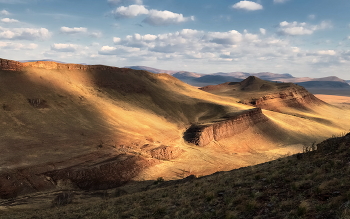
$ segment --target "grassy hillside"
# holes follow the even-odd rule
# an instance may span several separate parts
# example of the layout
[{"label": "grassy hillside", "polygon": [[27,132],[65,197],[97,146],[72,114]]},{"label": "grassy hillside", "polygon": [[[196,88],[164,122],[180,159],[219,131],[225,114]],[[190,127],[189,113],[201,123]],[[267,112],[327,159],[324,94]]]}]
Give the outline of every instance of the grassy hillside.
[{"label": "grassy hillside", "polygon": [[[265,162],[287,154],[294,154],[300,152],[303,146],[315,141],[320,142],[328,136],[348,130],[350,118],[342,116],[350,112],[348,108],[341,109],[327,105],[313,108],[310,112],[292,108],[288,114],[269,110],[262,111],[268,120],[248,127],[238,134],[222,139],[212,141],[204,147],[199,147],[184,140],[184,132],[193,124],[202,124],[224,119],[231,115],[238,114],[253,107],[240,103],[237,97],[221,96],[202,91],[166,74],[154,74],[150,72],[104,66],[89,66],[48,62],[25,63],[25,68],[17,63],[15,67],[0,71],[0,130],[1,134],[0,155],[0,198],[14,197],[37,192],[66,189],[87,188],[85,184],[93,184],[96,189],[101,183],[103,188],[120,186],[130,180],[146,182],[162,177],[166,180],[185,178],[189,173],[197,176],[210,174]],[[248,91],[252,84],[248,83],[244,85]]]},{"label": "grassy hillside", "polygon": [[[304,153],[286,157],[265,163],[226,172],[221,172],[208,176],[198,178],[190,176],[183,180],[164,182],[161,178],[146,187],[146,191],[127,194],[121,189],[111,191],[101,192],[99,199],[80,199],[72,195],[65,198],[57,195],[46,207],[36,210],[17,210],[10,208],[1,212],[1,218],[150,218],[328,218],[350,218],[349,166],[350,158],[350,133],[345,136],[331,138],[319,144],[304,148]],[[71,195],[75,191],[70,191]]]}]

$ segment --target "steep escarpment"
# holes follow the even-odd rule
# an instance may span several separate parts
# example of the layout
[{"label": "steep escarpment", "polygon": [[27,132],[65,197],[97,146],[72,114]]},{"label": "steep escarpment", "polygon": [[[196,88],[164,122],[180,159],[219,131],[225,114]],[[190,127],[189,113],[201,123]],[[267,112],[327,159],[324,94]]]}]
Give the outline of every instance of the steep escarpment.
[{"label": "steep escarpment", "polygon": [[311,108],[315,105],[327,104],[317,98],[303,87],[292,83],[281,83],[265,81],[253,76],[251,76],[241,82],[230,82],[218,85],[213,85],[200,88],[201,90],[220,95],[229,96],[239,99],[239,102],[247,105],[280,112],[284,108],[291,108],[307,110]]},{"label": "steep escarpment", "polygon": [[268,121],[268,119],[262,112],[260,108],[256,108],[254,109],[248,110],[238,115],[232,117],[226,118],[224,120],[211,123],[212,124],[195,124],[190,127],[184,134],[184,138],[187,142],[192,143],[198,146],[204,146],[208,144],[213,141],[218,141],[222,139],[234,136],[243,132],[252,126],[258,123]]}]

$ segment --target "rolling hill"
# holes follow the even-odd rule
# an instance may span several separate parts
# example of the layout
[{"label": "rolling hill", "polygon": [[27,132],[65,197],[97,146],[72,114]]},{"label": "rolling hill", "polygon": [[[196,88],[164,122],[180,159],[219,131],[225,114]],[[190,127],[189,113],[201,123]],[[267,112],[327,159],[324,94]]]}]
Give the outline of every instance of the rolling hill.
[{"label": "rolling hill", "polygon": [[[143,181],[152,180],[162,177],[167,180],[183,178],[185,172],[197,175],[205,175],[268,161],[288,153],[293,154],[301,151],[303,146],[315,141],[319,142],[329,136],[348,130],[349,118],[340,118],[350,111],[331,106],[309,96],[300,96],[299,106],[304,106],[311,110],[283,105],[283,110],[259,110],[253,105],[243,104],[238,97],[212,94],[193,87],[167,74],[154,74],[146,71],[98,65],[89,65],[65,64],[47,61],[21,63],[9,60],[0,59],[0,72],[1,135],[0,174],[0,198],[11,198],[31,193],[69,189],[82,189],[86,190],[115,188],[131,181]],[[194,127],[205,127],[205,131],[195,132],[196,140],[189,140],[186,136]],[[254,91],[255,87],[248,77],[247,82],[242,85],[246,91]]]}]

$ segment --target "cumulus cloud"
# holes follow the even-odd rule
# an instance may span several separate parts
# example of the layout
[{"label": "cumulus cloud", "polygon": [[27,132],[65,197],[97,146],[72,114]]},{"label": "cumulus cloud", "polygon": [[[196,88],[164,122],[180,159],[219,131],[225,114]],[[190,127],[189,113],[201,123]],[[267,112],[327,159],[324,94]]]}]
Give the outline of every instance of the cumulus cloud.
[{"label": "cumulus cloud", "polygon": [[294,41],[289,38],[281,37],[275,34],[267,32],[263,35],[257,28],[257,34],[253,34],[246,31],[241,31],[234,30],[219,32],[211,32],[192,29],[184,29],[180,31],[161,34],[134,34],[124,37],[116,36],[111,39],[111,45],[101,45],[97,55],[102,61],[104,56],[114,56],[112,60],[118,60],[126,64],[138,63],[148,65],[153,65],[170,61],[173,63],[183,63],[193,67],[196,66],[197,71],[210,71],[204,63],[211,63],[216,66],[214,71],[218,70],[223,66],[228,69],[234,65],[236,69],[256,69],[256,71],[260,71],[268,66],[269,71],[285,72],[286,71],[295,72],[307,69],[321,69],[326,66],[339,65],[347,62],[350,66],[350,51],[328,50],[306,50],[293,44]]},{"label": "cumulus cloud", "polygon": [[249,11],[262,10],[263,8],[264,7],[260,4],[255,2],[249,1],[241,1],[237,3],[233,5],[232,4],[232,8],[236,9],[240,9]]},{"label": "cumulus cloud", "polygon": [[274,3],[284,3],[290,0],[274,0]]},{"label": "cumulus cloud", "polygon": [[75,27],[71,28],[63,26],[63,27],[60,28],[60,32],[62,33],[69,34],[86,33],[87,32],[87,28],[83,27]]},{"label": "cumulus cloud", "polygon": [[51,45],[51,50],[59,52],[73,52],[77,51],[78,47],[78,45],[74,44],[65,44],[57,43],[59,44],[55,44]]},{"label": "cumulus cloud", "polygon": [[143,3],[143,1],[141,0],[108,0],[107,2],[110,4],[116,5],[127,4],[135,4],[142,5]]},{"label": "cumulus cloud", "polygon": [[142,5],[132,5],[125,7],[126,6],[121,6],[114,10],[112,13],[116,18],[128,18],[135,17],[140,15],[144,15],[149,13],[149,10]]},{"label": "cumulus cloud", "polygon": [[176,24],[186,22],[191,20],[193,21],[194,20],[194,16],[188,17],[184,17],[183,14],[180,14],[165,10],[166,11],[150,10],[149,15],[147,18],[145,18],[143,22],[155,26],[160,26],[165,25]]},{"label": "cumulus cloud", "polygon": [[84,27],[71,27],[73,28],[63,26],[63,27],[60,28],[60,32],[64,34],[69,34],[73,35],[78,34],[83,34],[87,36],[93,37],[94,38],[98,38],[102,37],[102,32],[98,31],[94,31],[92,32],[88,31],[88,29]]},{"label": "cumulus cloud", "polygon": [[311,25],[304,22],[303,23],[299,23],[295,21],[290,23],[286,21],[284,21],[279,24],[279,33],[283,35],[290,35],[294,36],[299,35],[310,35],[314,33],[314,31],[319,30],[326,29],[332,27],[331,23],[324,21],[322,22],[318,25]]},{"label": "cumulus cloud", "polygon": [[2,20],[1,18],[1,22],[6,23],[15,23],[20,22],[18,20],[14,19],[7,18],[3,18]]},{"label": "cumulus cloud", "polygon": [[262,28],[259,29],[261,34],[264,35],[266,34],[266,29]]},{"label": "cumulus cloud", "polygon": [[38,46],[38,45],[33,43],[27,44],[18,43],[8,42],[1,42],[0,40],[0,48],[6,50],[6,49],[13,50],[32,50],[37,48]]},{"label": "cumulus cloud", "polygon": [[125,6],[121,6],[115,9],[112,13],[116,19],[123,18],[131,18],[142,15],[147,15],[147,16],[143,21],[143,22],[153,26],[162,26],[174,24],[177,24],[193,20],[195,19],[194,16],[186,17],[182,14],[175,13],[167,10],[161,11],[153,9],[149,10],[143,5],[130,5],[126,7]]},{"label": "cumulus cloud", "polygon": [[[102,55],[117,55],[128,57],[133,55],[136,50],[139,54],[144,53],[146,57],[151,56],[166,60],[172,57],[191,59],[211,59],[228,61],[228,59],[238,59],[245,56],[257,53],[257,48],[261,49],[261,53],[266,53],[269,47],[273,48],[277,47],[291,52],[293,48],[285,49],[288,45],[289,42],[273,38],[261,39],[260,40],[259,35],[248,33],[248,31],[241,33],[235,30],[224,32],[208,32],[190,29],[184,29],[178,32],[154,35],[148,34],[144,35],[138,34],[129,35],[124,38],[114,37],[113,41],[116,46],[105,46],[100,49],[99,54]],[[275,54],[278,56],[280,54],[271,52],[268,54]],[[129,50],[132,53],[128,54]]]},{"label": "cumulus cloud", "polygon": [[242,34],[235,30],[230,30],[232,31],[224,32],[210,32],[207,34],[206,35],[207,39],[208,39],[212,42],[216,43],[217,44],[223,44],[234,45],[242,41],[243,37]]},{"label": "cumulus cloud", "polygon": [[39,29],[33,28],[6,28],[0,27],[0,39],[4,39],[23,40],[45,40],[51,37],[51,34],[48,29],[44,28],[37,28]]},{"label": "cumulus cloud", "polygon": [[132,48],[124,46],[111,47],[109,46],[102,46],[98,53],[101,55],[116,55],[128,53],[133,53],[138,52],[141,50],[138,48]]},{"label": "cumulus cloud", "polygon": [[5,16],[11,15],[9,14],[11,13],[6,10],[1,10],[0,13],[0,15]]}]

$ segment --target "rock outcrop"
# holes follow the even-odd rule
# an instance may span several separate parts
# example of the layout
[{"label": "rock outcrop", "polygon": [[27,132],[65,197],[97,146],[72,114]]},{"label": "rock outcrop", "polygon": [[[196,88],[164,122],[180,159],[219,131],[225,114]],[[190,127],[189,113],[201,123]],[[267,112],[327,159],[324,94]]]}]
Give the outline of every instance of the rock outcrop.
[{"label": "rock outcrop", "polygon": [[196,124],[191,126],[184,134],[184,138],[187,142],[192,143],[198,146],[204,146],[208,144],[213,141],[218,141],[222,139],[234,136],[241,133],[258,123],[268,121],[268,119],[262,112],[260,108],[253,108],[255,109],[248,110],[236,116],[230,117],[222,121],[215,122],[210,124]]},{"label": "rock outcrop", "polygon": [[151,150],[150,149],[150,154],[152,158],[158,159],[161,160],[170,160],[174,159],[178,157],[184,152],[182,149],[172,146],[167,146],[163,145],[163,146],[158,147]]},{"label": "rock outcrop", "polygon": [[21,70],[24,66],[23,67],[23,63],[11,60],[3,59],[0,58],[0,70],[4,70],[17,71]]}]

